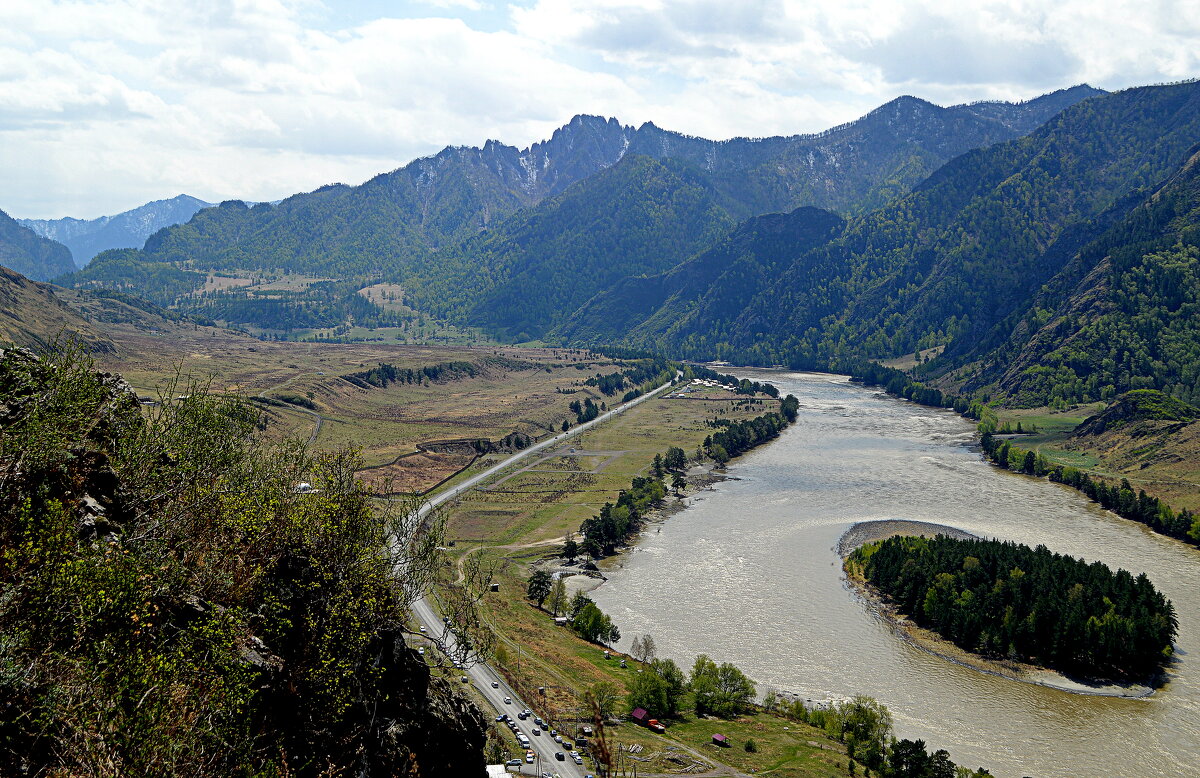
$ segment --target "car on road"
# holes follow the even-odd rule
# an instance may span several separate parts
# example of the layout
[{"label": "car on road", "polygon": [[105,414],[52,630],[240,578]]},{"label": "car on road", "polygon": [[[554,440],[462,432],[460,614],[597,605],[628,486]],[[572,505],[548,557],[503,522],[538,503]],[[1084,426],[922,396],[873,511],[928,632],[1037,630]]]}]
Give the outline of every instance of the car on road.
[{"label": "car on road", "polygon": [[511,704],[512,701],[511,698],[506,696],[504,699],[505,704]]},{"label": "car on road", "polygon": [[578,765],[582,765],[583,761],[582,757],[576,754],[572,756],[573,761]]},{"label": "car on road", "polygon": [[561,736],[554,733],[553,738],[555,742],[560,744],[563,742]]},{"label": "car on road", "polygon": [[499,688],[499,683],[495,681],[494,681],[492,682],[491,683],[491,687],[495,689]]},{"label": "car on road", "polygon": [[565,761],[565,756],[563,752],[559,751],[555,752],[555,756],[556,760],[561,761]]},{"label": "car on road", "polygon": [[532,764],[535,760],[535,756],[532,751],[526,752],[526,763]]},{"label": "car on road", "polygon": [[532,729],[532,733],[534,736],[538,736],[541,734],[541,730],[539,728],[535,727]]}]

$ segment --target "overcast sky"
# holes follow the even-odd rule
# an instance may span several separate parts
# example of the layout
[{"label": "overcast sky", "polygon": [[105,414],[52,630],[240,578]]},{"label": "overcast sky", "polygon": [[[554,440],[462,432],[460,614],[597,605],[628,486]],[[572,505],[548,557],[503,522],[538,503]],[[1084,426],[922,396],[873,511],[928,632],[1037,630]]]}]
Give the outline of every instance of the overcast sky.
[{"label": "overcast sky", "polygon": [[205,199],[275,199],[332,182],[355,183],[451,144],[479,145],[491,137],[523,148],[583,112],[715,138],[813,132],[854,118],[900,94],[914,94],[943,105],[981,99],[1022,99],[1081,82],[1110,89],[1200,76],[1200,0],[1000,0],[524,0],[181,0],[0,0],[0,209],[20,217],[96,217],[183,192]]}]

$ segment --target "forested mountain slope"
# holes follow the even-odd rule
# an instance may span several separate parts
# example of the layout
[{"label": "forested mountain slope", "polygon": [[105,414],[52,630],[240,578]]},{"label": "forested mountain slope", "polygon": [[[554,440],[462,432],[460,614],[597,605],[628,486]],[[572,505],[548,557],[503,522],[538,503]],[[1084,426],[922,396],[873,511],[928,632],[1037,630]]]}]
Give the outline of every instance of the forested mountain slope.
[{"label": "forested mountain slope", "polygon": [[41,236],[13,219],[5,211],[0,211],[0,265],[11,269],[31,279],[42,281],[74,270],[74,263],[69,249],[61,244]]},{"label": "forested mountain slope", "polygon": [[1061,404],[1111,398],[1132,389],[1157,389],[1194,404],[1200,402],[1200,148],[1194,148],[1187,162],[1165,184],[1144,198],[1130,213],[1081,250],[1061,273],[1043,288],[1006,343],[986,355],[989,368],[981,368],[965,384],[970,389],[993,385],[1021,405]]},{"label": "forested mountain slope", "polygon": [[628,277],[593,297],[556,330],[555,335],[570,343],[604,343],[624,340],[640,347],[656,348],[660,334],[667,338],[702,327],[719,331],[747,307],[755,293],[771,284],[788,264],[801,254],[838,236],[846,223],[834,213],[813,207],[801,207],[788,214],[769,214],[746,220],[719,243],[666,272],[649,276]]},{"label": "forested mountain slope", "polygon": [[661,162],[639,155],[628,155],[613,167],[569,188],[565,193],[517,215],[492,231],[432,258],[408,289],[417,308],[464,321],[520,341],[540,336],[601,290],[606,289],[628,274],[660,271],[672,266],[719,238],[734,222],[722,200],[700,171],[674,159]]},{"label": "forested mountain slope", "polygon": [[70,249],[75,263],[82,268],[99,252],[114,248],[140,248],[151,234],[165,227],[187,221],[199,210],[213,205],[188,195],[179,195],[173,198],[153,201],[133,209],[111,216],[104,216],[93,219],[81,219],[68,217],[55,219],[18,219],[20,223],[41,235],[64,244]]},{"label": "forested mountain slope", "polygon": [[1022,103],[988,102],[942,107],[912,96],[898,97],[854,121],[815,135],[714,141],[664,131],[651,124],[641,126],[630,144],[629,152],[687,160],[709,172],[716,187],[743,207],[742,216],[791,210],[802,205],[812,205],[846,214],[861,213],[877,208],[903,194],[949,160],[965,152],[1027,134],[1065,108],[1104,92],[1081,84]]},{"label": "forested mountain slope", "polygon": [[940,169],[907,196],[878,211],[851,220],[840,239],[802,254],[758,292],[731,322],[697,321],[688,329],[633,333],[631,341],[655,341],[694,358],[727,358],[763,364],[819,365],[849,355],[890,356],[941,343],[965,353],[992,336],[998,325],[1026,312],[1034,297],[1106,223],[1118,218],[1130,192],[1157,184],[1176,169],[1200,133],[1200,85],[1192,83],[1133,89],[1076,104],[1025,138],[963,154]]}]

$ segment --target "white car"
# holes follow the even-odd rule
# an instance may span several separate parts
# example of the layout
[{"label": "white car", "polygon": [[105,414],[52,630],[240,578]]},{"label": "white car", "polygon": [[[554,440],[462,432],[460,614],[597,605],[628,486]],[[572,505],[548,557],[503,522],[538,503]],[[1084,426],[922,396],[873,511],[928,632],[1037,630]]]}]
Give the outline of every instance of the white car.
[{"label": "white car", "polygon": [[506,696],[504,699],[505,704],[511,704],[512,701],[511,698]]}]

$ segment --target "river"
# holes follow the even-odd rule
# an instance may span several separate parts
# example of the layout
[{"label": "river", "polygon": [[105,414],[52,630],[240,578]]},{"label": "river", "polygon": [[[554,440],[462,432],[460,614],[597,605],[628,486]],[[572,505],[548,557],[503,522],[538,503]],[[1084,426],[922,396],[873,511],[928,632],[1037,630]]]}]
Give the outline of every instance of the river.
[{"label": "river", "polygon": [[[652,633],[660,656],[672,657],[687,671],[698,652],[739,666],[763,688],[772,687],[815,699],[867,694],[886,704],[893,714],[897,736],[924,739],[931,750],[944,747],[959,764],[988,767],[996,776],[1200,776],[1200,595],[1200,552],[1103,510],[1069,488],[999,470],[983,462],[973,439],[973,425],[951,412],[919,406],[831,375],[737,370],[739,376],[769,380],[800,399],[799,419],[780,438],[729,463],[727,480],[690,499],[687,508],[650,529],[592,596],[622,629],[624,649],[636,634]],[[984,674],[927,653],[898,639],[844,583],[835,547],[840,536],[857,521],[899,518],[947,524],[981,536],[1012,540],[1144,573],[1173,601],[1181,624],[1169,684],[1144,700],[1079,695]]]}]

